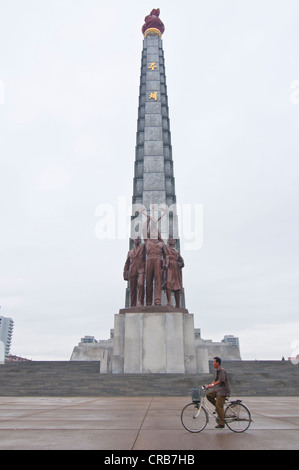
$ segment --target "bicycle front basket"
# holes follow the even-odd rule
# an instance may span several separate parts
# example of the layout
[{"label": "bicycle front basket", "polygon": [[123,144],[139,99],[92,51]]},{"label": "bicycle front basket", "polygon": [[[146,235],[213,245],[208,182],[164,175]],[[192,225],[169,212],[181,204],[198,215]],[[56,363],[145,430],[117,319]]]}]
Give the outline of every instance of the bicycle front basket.
[{"label": "bicycle front basket", "polygon": [[195,386],[192,391],[192,401],[196,403],[200,402],[200,392]]}]

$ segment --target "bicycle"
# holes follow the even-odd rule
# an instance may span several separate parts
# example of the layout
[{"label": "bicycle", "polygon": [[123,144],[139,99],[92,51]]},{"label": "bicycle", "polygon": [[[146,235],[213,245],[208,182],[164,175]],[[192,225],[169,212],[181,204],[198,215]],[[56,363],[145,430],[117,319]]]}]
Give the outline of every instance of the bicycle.
[{"label": "bicycle", "polygon": [[[216,415],[215,408],[211,409],[212,404],[210,404],[206,398],[207,387],[202,386],[202,394],[198,389],[194,388],[192,395],[192,403],[187,404],[182,410],[181,415],[181,421],[184,428],[188,431],[194,433],[198,433],[204,430],[209,420],[209,414],[215,418],[217,423],[218,419]],[[226,406],[224,411],[225,423],[230,430],[237,433],[245,432],[249,427],[252,420],[250,411],[246,405],[240,400],[229,401],[226,397]]]}]

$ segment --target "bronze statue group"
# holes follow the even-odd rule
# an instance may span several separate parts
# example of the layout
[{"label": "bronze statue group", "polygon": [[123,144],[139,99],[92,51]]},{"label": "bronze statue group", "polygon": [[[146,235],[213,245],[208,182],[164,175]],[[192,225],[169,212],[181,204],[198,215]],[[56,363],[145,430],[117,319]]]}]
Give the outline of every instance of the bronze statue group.
[{"label": "bronze statue group", "polygon": [[[179,252],[175,247],[176,241],[172,238],[168,238],[168,244],[166,245],[160,235],[158,228],[157,221],[153,221],[151,217],[147,215],[147,222],[144,243],[141,242],[141,238],[138,235],[134,240],[134,246],[128,253],[124,268],[124,280],[129,281],[130,291],[130,301],[131,307],[137,306],[144,307],[144,296],[146,301],[146,306],[150,306],[154,303],[155,306],[161,306],[162,290],[166,290],[167,301],[167,305],[171,307],[171,292],[174,292],[175,304],[175,308],[180,308],[180,294],[182,290],[182,273],[181,271],[184,266],[184,261]],[[146,294],[144,291],[146,287]]]}]

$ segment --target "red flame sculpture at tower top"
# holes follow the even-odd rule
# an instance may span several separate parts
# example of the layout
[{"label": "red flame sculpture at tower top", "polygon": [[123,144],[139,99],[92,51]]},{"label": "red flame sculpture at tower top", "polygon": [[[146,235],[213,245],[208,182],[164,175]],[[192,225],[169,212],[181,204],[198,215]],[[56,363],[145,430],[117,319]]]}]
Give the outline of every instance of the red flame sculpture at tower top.
[{"label": "red flame sculpture at tower top", "polygon": [[150,30],[152,33],[155,29],[159,31],[161,36],[164,32],[165,28],[163,23],[160,19],[159,17],[160,13],[160,9],[153,9],[149,15],[145,17],[145,23],[142,28],[142,33],[146,36],[146,32]]}]

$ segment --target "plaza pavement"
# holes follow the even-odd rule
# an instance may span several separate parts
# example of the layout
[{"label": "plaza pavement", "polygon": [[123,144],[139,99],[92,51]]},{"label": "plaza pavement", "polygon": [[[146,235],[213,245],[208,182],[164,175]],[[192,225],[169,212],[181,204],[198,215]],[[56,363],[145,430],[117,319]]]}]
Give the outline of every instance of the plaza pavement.
[{"label": "plaza pavement", "polygon": [[235,450],[299,450],[299,397],[247,397],[243,399],[251,411],[253,421],[249,429],[245,433],[239,434],[234,433],[227,428],[219,430],[214,428],[215,422],[211,419],[204,431],[195,435],[182,428],[180,418],[181,409],[191,400],[187,397],[160,397],[11,397],[0,397],[0,450],[105,450],[108,458],[113,450],[122,450],[124,455],[134,455],[134,451],[142,450],[187,451],[196,454],[196,450],[212,450],[216,449]]}]

